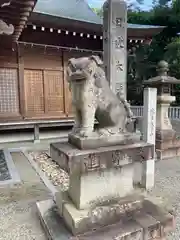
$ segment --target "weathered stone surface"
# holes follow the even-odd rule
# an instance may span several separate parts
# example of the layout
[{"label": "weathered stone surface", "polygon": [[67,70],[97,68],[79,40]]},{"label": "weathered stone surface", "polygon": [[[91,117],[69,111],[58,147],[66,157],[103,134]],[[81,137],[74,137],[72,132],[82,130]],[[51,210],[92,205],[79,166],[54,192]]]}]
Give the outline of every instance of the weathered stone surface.
[{"label": "weathered stone surface", "polygon": [[143,196],[137,196],[137,194],[132,195],[132,194],[120,200],[111,200],[103,203],[99,203],[99,206],[98,206],[83,210],[78,210],[69,198],[63,201],[63,205],[59,206],[59,193],[57,193],[55,200],[61,217],[63,217],[64,221],[73,234],[75,235],[96,229],[97,229],[103,226],[114,224],[122,218],[127,219],[135,211],[142,208],[142,204]]},{"label": "weathered stone surface", "polygon": [[143,203],[145,210],[146,208],[146,213],[150,215],[155,219],[161,224],[161,228],[159,228],[160,233],[161,231],[161,236],[162,238],[166,236],[168,232],[174,230],[175,228],[175,217],[167,211],[166,211],[162,208],[155,204],[147,200],[146,199]]},{"label": "weathered stone surface", "polygon": [[76,171],[76,172],[85,173],[95,171],[120,167],[135,162],[135,161],[140,162],[148,160],[154,158],[153,145],[142,141],[136,144],[124,145],[119,145],[115,146],[103,147],[95,149],[84,150],[80,150],[74,146],[68,143],[52,143],[50,146],[50,154],[54,160],[60,165],[60,167],[70,173]]},{"label": "weathered stone surface", "polygon": [[131,144],[139,142],[140,140],[141,135],[136,133],[125,133],[123,134],[115,134],[107,136],[101,135],[103,136],[100,136],[97,134],[91,136],[87,138],[85,138],[78,136],[75,134],[69,134],[69,143],[79,148],[80,149],[94,149],[94,148],[110,146],[121,145]]},{"label": "weathered stone surface", "polygon": [[162,141],[166,140],[164,141],[172,140],[176,138],[176,134],[175,130],[171,129],[166,130],[160,129],[157,128],[156,131],[156,141],[159,140],[157,141]]},{"label": "weathered stone surface", "polygon": [[140,210],[139,208],[130,215],[127,214],[125,218],[120,217],[119,221],[115,224],[103,227],[98,227],[92,231],[86,232],[73,236],[70,231],[68,231],[63,222],[61,217],[56,213],[58,212],[54,202],[51,200],[45,200],[47,201],[37,202],[37,209],[43,225],[47,232],[49,239],[56,240],[62,239],[81,240],[110,240],[114,239],[119,240],[125,240],[129,239],[136,240],[141,240],[166,239],[167,233],[174,228],[174,217],[169,213],[163,210],[157,205],[154,204],[148,200],[143,200]]},{"label": "weathered stone surface", "polygon": [[90,150],[80,150],[69,144],[70,143],[51,144],[51,153],[54,151],[59,153],[53,154],[60,157],[53,160],[57,161],[61,168],[64,167],[69,172],[70,176],[69,195],[78,209],[84,209],[112,199],[117,199],[125,196],[130,193],[133,189],[134,167],[134,162],[137,161],[142,162],[150,159],[154,157],[153,152],[153,145],[142,142],[141,143],[129,145],[114,146]]},{"label": "weathered stone surface", "polygon": [[[92,56],[90,57],[74,58],[69,60],[68,67],[67,69],[70,87],[72,91],[72,103],[75,113],[75,124],[72,133],[78,137],[85,137],[83,138],[94,136],[94,130],[96,134],[100,136],[102,135],[106,136],[117,135],[118,133],[122,134],[126,132],[126,127],[127,123],[133,116],[129,105],[121,92],[119,92],[116,96],[110,88],[103,69],[103,63],[98,56]],[[94,129],[94,125],[95,117],[99,124],[99,129],[97,130]]]}]

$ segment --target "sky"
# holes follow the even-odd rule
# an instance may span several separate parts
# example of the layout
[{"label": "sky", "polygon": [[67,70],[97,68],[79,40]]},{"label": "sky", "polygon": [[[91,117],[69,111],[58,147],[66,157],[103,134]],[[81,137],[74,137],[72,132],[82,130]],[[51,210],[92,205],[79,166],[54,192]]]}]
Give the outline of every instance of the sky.
[{"label": "sky", "polygon": [[[96,8],[97,7],[98,8],[102,6],[105,0],[86,0],[89,4],[91,7],[95,7]],[[151,7],[152,1],[153,0],[144,0],[144,3],[142,7],[143,9],[147,9]]]}]

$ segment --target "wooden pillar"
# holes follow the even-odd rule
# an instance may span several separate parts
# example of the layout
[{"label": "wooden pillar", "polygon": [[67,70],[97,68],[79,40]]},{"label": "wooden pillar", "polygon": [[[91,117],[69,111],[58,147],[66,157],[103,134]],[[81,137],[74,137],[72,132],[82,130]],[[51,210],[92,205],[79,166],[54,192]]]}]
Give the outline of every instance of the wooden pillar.
[{"label": "wooden pillar", "polygon": [[69,90],[69,85],[67,81],[67,74],[66,70],[67,64],[69,57],[68,53],[66,51],[62,51],[62,57],[63,73],[63,77],[64,93],[64,110],[67,117],[69,117],[70,113],[71,114],[69,110],[70,110],[69,107],[69,93],[70,95]]},{"label": "wooden pillar", "polygon": [[25,116],[25,96],[24,79],[24,65],[23,54],[23,50],[17,43],[17,49],[18,65],[18,71],[19,87],[19,99],[20,109],[20,113],[23,119]]},{"label": "wooden pillar", "polygon": [[34,126],[34,143],[39,143],[40,141],[39,130],[39,126],[40,125],[36,124]]}]

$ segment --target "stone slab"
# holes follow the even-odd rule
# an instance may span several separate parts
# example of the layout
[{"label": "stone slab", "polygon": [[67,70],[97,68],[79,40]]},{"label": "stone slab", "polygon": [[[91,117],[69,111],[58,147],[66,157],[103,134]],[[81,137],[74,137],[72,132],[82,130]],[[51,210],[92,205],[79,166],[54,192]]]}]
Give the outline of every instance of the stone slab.
[{"label": "stone slab", "polygon": [[12,179],[11,178],[11,177],[8,167],[6,160],[5,155],[3,150],[0,150],[0,181],[4,181]]},{"label": "stone slab", "polygon": [[10,152],[6,149],[2,149],[1,151],[0,149],[0,187],[4,187],[8,185],[12,186],[17,184],[22,182],[21,181],[21,180],[16,167],[13,160]]},{"label": "stone slab", "polygon": [[131,212],[132,213],[137,210],[142,208],[143,202],[144,197],[135,193],[116,201],[116,200],[107,201],[106,203],[100,203],[99,206],[92,208],[94,207],[88,209],[82,210],[77,209],[70,199],[68,199],[68,196],[60,192],[55,195],[55,201],[60,215],[64,220],[64,221],[68,227],[74,235],[80,234],[91,230],[92,231],[98,228],[116,223],[121,218],[127,219]]},{"label": "stone slab", "polygon": [[145,161],[150,159],[154,159],[154,152],[153,145],[145,142],[141,141],[138,143],[127,145],[121,145],[105,147],[98,148],[87,150],[81,150],[70,144],[68,142],[64,143],[54,143],[50,144],[50,154],[52,159],[57,162],[61,168],[70,173],[75,172],[73,171],[84,173],[95,171],[98,171],[106,169],[121,167],[136,161],[139,162]]},{"label": "stone slab", "polygon": [[123,145],[136,143],[140,141],[140,139],[141,135],[136,133],[117,134],[114,134],[106,136],[102,135],[103,136],[96,135],[91,137],[85,138],[87,137],[80,137],[77,135],[71,133],[71,134],[68,135],[68,139],[69,143],[75,146],[80,149],[92,149],[102,147],[118,145]]},{"label": "stone slab", "polygon": [[122,219],[115,224],[107,226],[82,234],[74,236],[70,232],[63,223],[63,219],[57,214],[57,209],[55,204],[53,200],[47,200],[36,203],[38,213],[43,226],[49,239],[54,240],[69,240],[67,239],[76,240],[110,240],[115,239],[122,240],[126,239],[139,240],[167,239],[166,238],[167,233],[173,229],[174,217],[167,212],[163,212],[158,206],[154,205],[148,200],[144,205],[148,210],[144,209],[133,214],[131,218],[124,220]]},{"label": "stone slab", "polygon": [[48,199],[50,200],[47,200],[39,202],[36,203],[37,211],[38,214],[43,227],[44,227],[47,237],[50,240],[62,240],[71,239],[72,234],[69,232],[63,223],[63,220],[58,213],[56,206],[53,200],[52,199]]}]

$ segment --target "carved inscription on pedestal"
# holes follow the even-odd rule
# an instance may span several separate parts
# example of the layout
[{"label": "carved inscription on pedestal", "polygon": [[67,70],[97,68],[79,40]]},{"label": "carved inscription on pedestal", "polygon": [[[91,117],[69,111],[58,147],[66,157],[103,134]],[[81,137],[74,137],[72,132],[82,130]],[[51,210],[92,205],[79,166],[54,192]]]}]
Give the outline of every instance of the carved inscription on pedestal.
[{"label": "carved inscription on pedestal", "polygon": [[112,153],[112,162],[114,167],[121,167],[122,165],[122,161],[127,161],[127,163],[132,163],[133,159],[132,161],[132,157],[125,153],[121,151],[118,151],[118,150]]},{"label": "carved inscription on pedestal", "polygon": [[84,163],[85,171],[92,171],[100,169],[100,156],[99,156],[95,154],[89,154],[85,159]]}]

